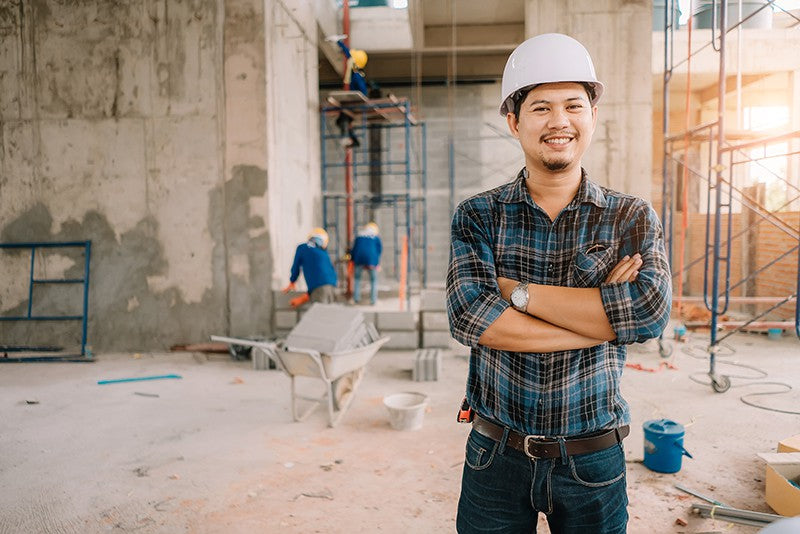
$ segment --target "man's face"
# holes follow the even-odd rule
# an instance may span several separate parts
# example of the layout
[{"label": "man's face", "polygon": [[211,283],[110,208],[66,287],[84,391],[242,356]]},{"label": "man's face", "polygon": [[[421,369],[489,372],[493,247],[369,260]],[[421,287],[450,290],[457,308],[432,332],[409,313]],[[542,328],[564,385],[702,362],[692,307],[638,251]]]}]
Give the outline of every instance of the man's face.
[{"label": "man's face", "polygon": [[580,83],[564,82],[543,84],[529,91],[520,108],[519,119],[512,113],[507,114],[507,120],[512,134],[519,139],[526,156],[526,164],[542,171],[557,172],[580,167],[581,159],[589,144],[595,128],[597,108],[591,105],[585,88]]}]

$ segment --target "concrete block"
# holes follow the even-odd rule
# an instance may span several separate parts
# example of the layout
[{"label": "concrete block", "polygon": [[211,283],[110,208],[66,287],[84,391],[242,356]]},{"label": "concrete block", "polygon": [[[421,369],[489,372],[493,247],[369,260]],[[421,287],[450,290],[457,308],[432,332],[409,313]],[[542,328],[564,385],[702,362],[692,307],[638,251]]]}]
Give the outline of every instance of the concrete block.
[{"label": "concrete block", "polygon": [[448,331],[424,331],[422,337],[422,347],[428,348],[431,347],[441,347],[446,348],[450,346],[451,337]]},{"label": "concrete block", "polygon": [[383,346],[384,349],[407,350],[412,350],[418,348],[419,344],[419,337],[417,331],[383,331],[381,335],[386,335],[390,337],[389,341]]},{"label": "concrete block", "polygon": [[273,298],[274,308],[277,310],[293,310],[289,303],[290,300],[302,295],[305,292],[293,291],[285,294],[279,290],[273,290]]},{"label": "concrete block", "polygon": [[440,349],[421,348],[417,350],[415,357],[415,364],[412,370],[412,379],[415,381],[437,381],[441,373],[442,358]]},{"label": "concrete block", "polygon": [[298,320],[298,313],[294,311],[277,310],[275,313],[275,327],[278,329],[291,329],[297,324]]},{"label": "concrete block", "polygon": [[443,311],[423,311],[421,314],[421,323],[423,331],[449,331],[449,323],[447,313]]},{"label": "concrete block", "polygon": [[446,310],[446,295],[444,289],[426,289],[421,291],[420,298],[420,309],[423,311],[442,311]]},{"label": "concrete block", "polygon": [[292,330],[286,341],[287,346],[316,350],[325,353],[338,352],[356,347],[364,339],[366,332],[362,314],[358,309],[336,304],[325,304],[315,303],[308,309],[299,322]]},{"label": "concrete block", "polygon": [[288,336],[291,331],[290,329],[276,328],[274,332],[274,336],[279,339],[284,339]]},{"label": "concrete block", "polygon": [[376,322],[376,313],[374,312],[362,312],[364,319],[365,322],[375,324]]},{"label": "concrete block", "polygon": [[392,312],[378,311],[376,314],[378,330],[382,332],[386,330],[398,331],[407,330],[416,330],[416,314],[410,311]]}]

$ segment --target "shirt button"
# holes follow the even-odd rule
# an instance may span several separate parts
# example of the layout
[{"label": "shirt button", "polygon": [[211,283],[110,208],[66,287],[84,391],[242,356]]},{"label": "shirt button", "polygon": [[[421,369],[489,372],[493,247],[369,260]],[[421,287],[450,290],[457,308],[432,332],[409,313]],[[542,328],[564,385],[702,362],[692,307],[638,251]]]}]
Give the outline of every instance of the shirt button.
[{"label": "shirt button", "polygon": [[544,403],[543,404],[543,399],[539,399],[538,402],[538,403],[541,407]]}]

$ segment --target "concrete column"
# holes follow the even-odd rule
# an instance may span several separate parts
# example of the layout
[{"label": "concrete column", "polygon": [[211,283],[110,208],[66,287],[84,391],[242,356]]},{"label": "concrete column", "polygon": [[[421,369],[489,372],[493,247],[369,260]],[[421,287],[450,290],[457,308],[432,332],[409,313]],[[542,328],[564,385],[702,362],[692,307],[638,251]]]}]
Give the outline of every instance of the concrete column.
[{"label": "concrete column", "polygon": [[226,0],[225,7],[223,52],[224,78],[224,171],[225,185],[221,192],[222,217],[218,222],[223,237],[226,274],[226,319],[228,331],[231,335],[243,335],[266,334],[265,327],[271,324],[272,303],[271,278],[273,267],[272,235],[268,227],[266,110],[265,49],[264,45],[265,21],[263,0]]},{"label": "concrete column", "polygon": [[271,283],[274,289],[288,284],[289,272],[296,245],[305,239],[312,227],[322,225],[322,215],[320,197],[320,145],[317,28],[312,3],[302,0],[265,0],[266,120],[269,228],[274,238],[271,243],[274,265]]}]

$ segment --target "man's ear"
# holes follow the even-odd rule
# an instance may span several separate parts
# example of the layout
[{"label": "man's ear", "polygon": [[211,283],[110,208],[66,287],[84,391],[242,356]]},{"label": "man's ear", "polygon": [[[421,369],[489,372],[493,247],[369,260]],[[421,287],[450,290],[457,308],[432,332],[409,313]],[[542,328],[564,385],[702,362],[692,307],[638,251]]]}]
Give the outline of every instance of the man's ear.
[{"label": "man's ear", "polygon": [[519,139],[518,120],[515,114],[509,111],[506,116],[508,126],[511,133],[515,138]]},{"label": "man's ear", "polygon": [[596,125],[598,113],[598,108],[596,105],[592,107],[592,131],[594,132]]}]

